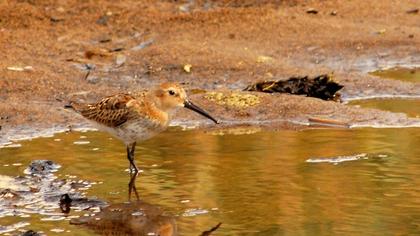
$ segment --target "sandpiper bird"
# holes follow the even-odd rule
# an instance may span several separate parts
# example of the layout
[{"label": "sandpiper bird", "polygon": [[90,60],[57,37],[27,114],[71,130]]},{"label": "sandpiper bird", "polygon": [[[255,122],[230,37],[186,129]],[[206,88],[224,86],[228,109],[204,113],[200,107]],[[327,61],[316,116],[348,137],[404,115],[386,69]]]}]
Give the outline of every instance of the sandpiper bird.
[{"label": "sandpiper bird", "polygon": [[130,163],[130,173],[133,169],[137,175],[138,169],[134,161],[134,154],[136,142],[148,139],[166,129],[169,123],[171,114],[177,107],[184,107],[192,110],[208,118],[217,124],[219,122],[206,112],[188,100],[185,90],[180,85],[173,83],[164,83],[154,89],[135,95],[123,94],[119,94],[103,98],[101,101],[91,104],[85,104],[72,102],[64,107],[71,108],[95,124],[101,130],[107,131],[125,143],[127,151],[127,157]]}]

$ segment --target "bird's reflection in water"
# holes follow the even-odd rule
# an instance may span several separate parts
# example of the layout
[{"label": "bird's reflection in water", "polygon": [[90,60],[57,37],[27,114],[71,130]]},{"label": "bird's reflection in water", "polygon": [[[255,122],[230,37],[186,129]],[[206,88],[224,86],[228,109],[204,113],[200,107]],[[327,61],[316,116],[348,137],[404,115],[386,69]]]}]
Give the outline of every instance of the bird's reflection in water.
[{"label": "bird's reflection in water", "polygon": [[137,201],[140,201],[139,195],[135,185],[138,174],[139,173],[131,173],[130,171],[130,180],[128,184],[128,198],[131,203],[131,198],[133,193],[133,191]]},{"label": "bird's reflection in water", "polygon": [[[157,206],[145,202],[140,199],[135,185],[137,174],[132,174],[128,185],[129,189],[129,201],[124,203],[111,204],[110,206],[104,208],[98,213],[93,216],[83,217],[73,221],[72,224],[78,224],[85,225],[101,235],[137,235],[141,236],[146,235],[173,236],[177,235],[177,228],[175,218],[167,214]],[[135,200],[131,200],[133,195],[135,196]]]}]

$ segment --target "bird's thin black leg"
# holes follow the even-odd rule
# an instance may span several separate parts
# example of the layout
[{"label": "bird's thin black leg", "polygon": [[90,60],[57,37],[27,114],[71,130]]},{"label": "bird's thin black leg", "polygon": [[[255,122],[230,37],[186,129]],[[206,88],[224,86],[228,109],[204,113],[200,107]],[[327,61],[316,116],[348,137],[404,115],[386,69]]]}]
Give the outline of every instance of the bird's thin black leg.
[{"label": "bird's thin black leg", "polygon": [[134,173],[137,174],[139,170],[135,163],[134,159],[135,155],[134,153],[135,153],[136,142],[134,142],[131,147],[131,154],[130,152],[132,160],[131,163],[134,169]]},{"label": "bird's thin black leg", "polygon": [[129,197],[129,201],[131,201],[131,195],[133,190],[138,201],[139,200],[139,196],[135,185],[135,181],[137,177],[138,173],[138,169],[134,161],[134,154],[135,150],[136,142],[135,142],[130,145],[127,145],[127,159],[128,159],[130,163],[130,168],[129,166],[130,172],[130,180],[128,185],[129,191],[128,190]]},{"label": "bird's thin black leg", "polygon": [[133,158],[134,158],[134,154],[136,145],[136,142],[135,142],[131,144],[131,153],[130,153]]},{"label": "bird's thin black leg", "polygon": [[132,169],[133,171],[132,165],[131,154],[130,145],[128,145],[126,146],[127,154],[127,158],[129,161],[129,166],[130,176],[132,173]]},{"label": "bird's thin black leg", "polygon": [[134,144],[128,145],[127,146],[127,157],[130,163],[130,175],[132,172],[134,168],[134,174],[136,174],[138,173],[138,169],[134,161],[134,152],[135,150],[136,142],[132,143]]}]

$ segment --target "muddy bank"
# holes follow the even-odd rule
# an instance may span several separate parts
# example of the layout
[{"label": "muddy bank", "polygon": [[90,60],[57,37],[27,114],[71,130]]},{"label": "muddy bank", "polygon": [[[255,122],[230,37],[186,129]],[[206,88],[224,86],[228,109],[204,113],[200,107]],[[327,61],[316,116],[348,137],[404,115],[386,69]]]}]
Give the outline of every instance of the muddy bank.
[{"label": "muddy bank", "polygon": [[[185,128],[201,128],[216,131],[245,126],[257,126],[263,129],[289,129],[298,130],[317,127],[332,128],[346,128],[369,127],[385,128],[396,127],[420,127],[420,119],[407,116],[403,113],[396,113],[380,110],[363,108],[332,101],[325,101],[315,98],[285,94],[271,94],[256,92],[249,92],[225,90],[216,90],[192,95],[191,100],[205,109],[219,120],[221,124],[215,125],[198,115],[186,109],[180,109],[174,116],[171,126],[181,126]],[[12,128],[3,130],[0,139],[0,144],[5,145],[12,144],[13,141],[35,137],[51,137],[54,133],[75,130],[95,129],[86,120],[73,112],[62,108],[55,111],[65,118],[63,122],[55,124],[34,126],[28,125],[16,126]]]},{"label": "muddy bank", "polygon": [[[81,120],[62,109],[62,100],[74,99],[94,101],[103,96],[119,92],[142,90],[167,80],[182,82],[187,89],[204,89],[210,92],[232,90],[239,91],[251,83],[261,80],[286,79],[291,76],[317,75],[325,73],[334,73],[335,80],[345,86],[341,93],[346,100],[363,97],[405,96],[420,97],[420,85],[382,79],[366,74],[369,70],[401,64],[419,66],[420,30],[418,26],[418,14],[406,12],[417,7],[414,2],[352,1],[247,1],[243,4],[236,1],[192,1],[188,2],[146,1],[139,2],[126,0],[116,3],[104,2],[99,3],[70,1],[59,3],[53,1],[33,2],[4,2],[0,4],[0,48],[4,53],[0,61],[0,124],[2,128],[0,138],[4,140],[11,135],[20,135],[35,127],[40,130],[65,128],[69,125],[80,125]],[[356,126],[361,125],[396,126],[415,125],[419,122],[400,115],[347,107],[343,105],[288,95],[258,95],[262,101],[258,105],[241,110],[218,105],[198,94],[194,98],[216,116],[225,120],[224,125],[281,121],[306,124],[310,116],[321,116],[342,121]],[[197,118],[187,113],[180,115],[174,123],[194,125],[196,120],[186,122],[188,118]],[[317,13],[308,13],[309,8],[315,9]]]},{"label": "muddy bank", "polygon": [[[405,114],[388,112],[374,109],[366,109],[347,105],[331,101],[325,101],[315,98],[300,96],[296,96],[285,94],[270,94],[245,92],[217,91],[195,96],[192,97],[214,114],[222,121],[220,126],[225,127],[233,125],[260,125],[269,128],[291,128],[294,126],[301,128],[310,127],[314,125],[319,125],[326,127],[331,126],[344,128],[359,127],[416,127],[420,126],[420,119],[407,117]],[[174,123],[183,123],[188,125],[191,121],[198,118],[203,122],[208,122],[188,112],[182,112]],[[317,121],[321,121],[320,125]]]}]

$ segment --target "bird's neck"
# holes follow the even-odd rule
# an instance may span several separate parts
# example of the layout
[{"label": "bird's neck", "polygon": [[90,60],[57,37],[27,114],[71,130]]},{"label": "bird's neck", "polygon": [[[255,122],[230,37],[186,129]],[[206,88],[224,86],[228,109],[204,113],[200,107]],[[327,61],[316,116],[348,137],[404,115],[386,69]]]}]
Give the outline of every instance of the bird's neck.
[{"label": "bird's neck", "polygon": [[145,100],[144,99],[146,110],[147,108],[147,112],[152,119],[156,121],[162,125],[167,126],[169,122],[170,118],[170,114],[159,106],[162,105],[155,99],[149,96],[147,96]]}]

